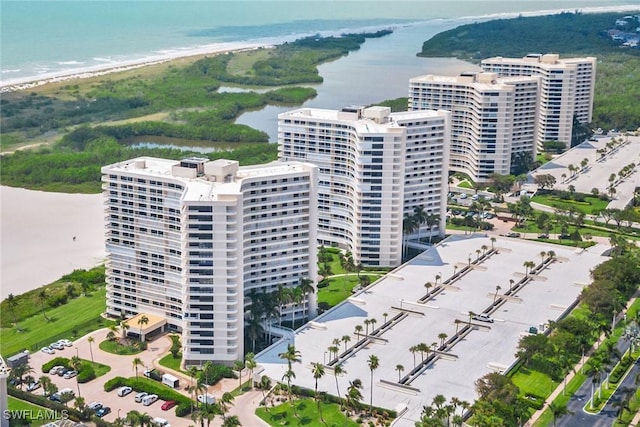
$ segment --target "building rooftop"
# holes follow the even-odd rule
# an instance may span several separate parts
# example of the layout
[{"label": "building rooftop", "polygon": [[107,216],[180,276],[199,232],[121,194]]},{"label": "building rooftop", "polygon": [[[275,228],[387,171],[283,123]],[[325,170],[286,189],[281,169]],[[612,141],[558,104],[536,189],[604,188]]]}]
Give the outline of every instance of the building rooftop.
[{"label": "building rooftop", "polygon": [[[344,353],[341,366],[348,373],[338,377],[341,393],[345,392],[351,379],[360,378],[363,383],[362,395],[368,398],[371,388],[367,358],[375,354],[381,362],[374,374],[373,404],[390,409],[405,405],[408,409],[396,426],[413,426],[419,418],[423,405],[430,404],[437,393],[471,402],[476,399],[474,381],[489,372],[503,372],[514,364],[517,342],[533,326],[543,330],[550,320],[556,320],[572,307],[583,287],[590,282],[589,270],[606,259],[600,255],[607,247],[597,245],[587,250],[515,239],[499,238],[492,244],[491,239],[483,235],[453,236],[433,247],[298,330],[291,337],[282,340],[257,355],[257,361],[264,370],[261,374],[280,381],[287,368],[285,362],[278,357],[291,342],[300,351],[302,363],[294,366],[296,375],[295,384],[313,389],[312,363],[325,363],[327,374],[319,382],[319,390],[336,394],[335,378],[330,367],[335,364],[328,349],[334,340],[349,336],[346,353],[344,342],[339,343],[340,353]],[[421,368],[421,353],[412,354],[408,348],[420,343],[435,344],[439,356]],[[554,261],[547,260],[544,268],[525,279],[525,261],[542,262],[541,253],[551,250],[557,255]],[[488,313],[494,320],[494,324],[470,320],[470,313]],[[376,323],[368,330],[377,329],[372,339],[364,339],[365,319],[376,319]],[[397,364],[404,366],[402,385],[398,384]],[[363,325],[363,333],[355,334],[355,325]],[[429,290],[424,286],[427,281],[434,285]],[[419,367],[413,375],[414,359]],[[447,335],[444,341],[438,336],[443,333]]]},{"label": "building rooftop", "polygon": [[[205,158],[186,158],[181,161],[149,157],[140,157],[103,167],[102,172],[107,174],[111,171],[122,172],[130,172],[140,176],[146,176],[150,179],[155,177],[174,180],[178,183],[185,185],[185,200],[216,200],[222,196],[239,194],[243,178],[278,176],[287,173],[301,172],[313,166],[307,163],[293,161],[287,162],[276,161],[260,165],[237,167],[238,161],[222,159],[211,161]],[[219,176],[214,176],[221,171],[230,171],[226,180]],[[204,168],[202,173],[196,173],[198,164],[202,164]],[[190,175],[182,173],[186,170]]]}]

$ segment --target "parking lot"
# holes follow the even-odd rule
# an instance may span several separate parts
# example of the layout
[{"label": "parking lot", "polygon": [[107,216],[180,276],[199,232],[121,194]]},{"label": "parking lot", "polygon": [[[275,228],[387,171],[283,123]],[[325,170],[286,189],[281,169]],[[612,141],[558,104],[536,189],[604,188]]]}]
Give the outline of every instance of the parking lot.
[{"label": "parking lot", "polygon": [[[390,409],[407,408],[396,426],[413,426],[420,416],[423,406],[431,403],[435,395],[442,394],[448,399],[454,397],[471,402],[476,399],[474,381],[489,372],[503,372],[514,363],[517,343],[533,326],[543,331],[550,320],[556,320],[569,310],[584,286],[588,285],[590,269],[606,259],[600,255],[606,248],[601,244],[583,251],[574,248],[500,237],[494,242],[484,235],[464,236],[457,235],[449,238],[395,270],[376,283],[296,331],[292,342],[301,355],[302,363],[294,366],[296,375],[295,384],[313,389],[315,384],[311,369],[313,363],[325,363],[328,373],[317,383],[320,390],[336,394],[336,380],[330,368],[333,357],[329,349],[335,339],[339,339],[340,354],[346,348],[342,336],[350,337],[340,365],[348,373],[336,378],[343,395],[351,381],[359,377],[363,384],[362,395],[369,401],[371,372],[367,363],[369,356],[376,355],[380,366],[374,371],[373,404]],[[257,360],[271,378],[280,381],[288,366],[277,355],[284,352],[290,341],[283,340],[259,354]],[[557,257],[515,293],[505,297],[505,292],[525,277],[525,261],[542,262],[541,252],[554,251]],[[420,343],[438,349],[438,356],[409,379],[404,380],[414,367],[414,359],[419,365],[423,354],[409,352],[410,347]],[[363,341],[366,319],[376,319],[375,329],[381,328],[372,339]],[[470,312],[489,315],[494,323],[470,320]],[[431,282],[431,293],[436,290],[435,283],[444,284],[436,294],[426,298],[425,282]],[[493,245],[498,251],[484,259],[482,255]],[[403,385],[398,384],[398,364],[404,367],[401,373]],[[363,325],[363,332],[355,334],[355,325]],[[352,351],[351,347],[360,342],[365,344]],[[491,308],[497,299],[501,305]],[[463,337],[457,333],[466,328]]]},{"label": "parking lot", "polygon": [[[104,406],[111,407],[111,412],[103,417],[105,421],[112,422],[119,416],[124,418],[129,411],[134,410],[149,414],[152,418],[159,417],[165,419],[173,426],[184,426],[193,422],[188,418],[179,418],[175,416],[175,407],[165,411],[161,409],[163,401],[159,400],[148,406],[135,402],[134,398],[137,393],[133,392],[123,397],[119,397],[117,388],[110,392],[104,391],[104,383],[109,379],[117,376],[128,377],[136,376],[133,364],[134,358],[138,357],[142,360],[144,365],[138,368],[139,377],[143,375],[145,367],[153,367],[153,362],[167,352],[172,342],[168,337],[162,337],[148,344],[148,349],[136,355],[124,356],[107,353],[98,348],[98,344],[106,339],[108,330],[101,330],[92,334],[95,340],[92,346],[93,359],[97,362],[110,366],[111,370],[106,374],[84,384],[79,384],[80,394],[85,400],[87,405],[93,402],[100,402]],[[35,370],[31,375],[37,378],[44,375],[50,377],[60,390],[70,388],[78,396],[78,385],[75,378],[66,379],[61,376],[41,372],[42,365],[57,356],[69,358],[77,355],[83,359],[91,360],[91,353],[86,336],[77,341],[70,347],[66,347],[62,350],[55,350],[55,355],[46,354],[40,351],[30,356],[29,365]],[[178,391],[186,396],[190,395],[183,389],[189,384],[181,379],[181,385]],[[43,394],[42,386],[33,392]],[[73,400],[67,404],[73,407]]]}]

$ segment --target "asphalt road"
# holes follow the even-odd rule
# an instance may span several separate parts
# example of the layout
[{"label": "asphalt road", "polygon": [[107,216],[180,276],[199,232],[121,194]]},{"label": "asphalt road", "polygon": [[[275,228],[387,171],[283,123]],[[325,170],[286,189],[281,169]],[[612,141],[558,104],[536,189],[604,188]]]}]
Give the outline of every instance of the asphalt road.
[{"label": "asphalt road", "polygon": [[[634,382],[636,375],[640,373],[640,364],[637,360],[633,366],[631,372],[626,376],[601,412],[595,416],[587,413],[583,410],[585,405],[589,401],[591,394],[591,387],[592,381],[590,376],[571,398],[566,407],[574,414],[567,415],[557,420],[556,426],[561,427],[610,427],[615,420],[618,409],[616,403],[623,399],[624,388],[635,388]],[[621,338],[616,346],[622,355],[629,347],[629,342]]]}]

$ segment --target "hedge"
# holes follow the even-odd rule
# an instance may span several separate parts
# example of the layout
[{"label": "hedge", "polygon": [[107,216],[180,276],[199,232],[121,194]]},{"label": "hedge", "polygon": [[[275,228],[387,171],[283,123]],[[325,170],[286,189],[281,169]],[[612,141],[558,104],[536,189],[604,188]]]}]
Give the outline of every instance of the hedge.
[{"label": "hedge", "polygon": [[92,380],[96,378],[96,374],[94,368],[89,362],[85,362],[81,364],[79,372],[77,376],[77,381],[80,383],[85,383]]},{"label": "hedge", "polygon": [[[191,412],[192,400],[173,390],[152,380],[144,378],[131,378],[115,377],[106,382],[103,389],[108,392],[123,386],[128,386],[137,392],[146,392],[150,394],[156,394],[160,400],[173,400],[178,404],[176,407],[176,416],[182,416],[189,414]],[[187,406],[188,411],[184,412]],[[179,414],[178,410],[180,410],[180,415]]]},{"label": "hedge", "polygon": [[65,405],[51,400],[43,396],[27,392],[17,389],[14,387],[7,387],[8,394],[18,399],[26,401],[59,412],[66,411],[70,420],[74,420],[72,421],[88,420],[88,418],[75,408],[65,406]]},{"label": "hedge", "polygon": [[614,369],[611,373],[609,377],[609,382],[612,384],[617,384],[627,371],[632,362],[632,358],[625,356]]},{"label": "hedge", "polygon": [[42,367],[42,372],[45,373],[49,373],[50,370],[55,366],[63,366],[68,369],[70,368],[70,359],[63,357],[56,357],[50,361],[43,364]]}]

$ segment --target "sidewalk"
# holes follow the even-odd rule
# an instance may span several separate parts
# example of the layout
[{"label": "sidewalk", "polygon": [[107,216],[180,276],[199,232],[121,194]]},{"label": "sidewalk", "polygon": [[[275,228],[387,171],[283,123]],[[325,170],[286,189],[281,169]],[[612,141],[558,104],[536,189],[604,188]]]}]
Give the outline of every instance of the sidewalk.
[{"label": "sidewalk", "polygon": [[[543,407],[534,413],[530,419],[525,423],[525,427],[532,427],[535,423],[554,400],[563,392],[564,386],[564,379],[545,401]],[[566,383],[569,383],[573,378],[582,368],[592,355],[606,338],[606,334],[603,332],[598,338],[594,344],[580,361],[566,377]],[[618,315],[622,316],[635,301],[638,297],[633,297],[627,304],[627,305],[624,311]],[[633,426],[640,422],[640,413],[638,413],[630,425]]]}]

